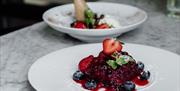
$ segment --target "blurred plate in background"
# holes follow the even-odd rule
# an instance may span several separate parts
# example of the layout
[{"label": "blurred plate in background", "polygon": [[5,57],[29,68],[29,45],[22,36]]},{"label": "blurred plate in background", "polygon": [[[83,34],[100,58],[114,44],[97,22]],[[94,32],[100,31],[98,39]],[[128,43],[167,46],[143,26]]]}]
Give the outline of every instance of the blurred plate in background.
[{"label": "blurred plate in background", "polygon": [[73,4],[69,4],[55,7],[51,9],[50,9],[43,14],[43,20],[50,26],[54,29],[61,32],[69,34],[69,35],[81,40],[88,42],[99,42],[103,40],[104,38],[109,37],[116,37],[124,33],[134,29],[140,26],[147,18],[147,13],[144,11],[135,7],[127,5],[121,4],[112,3],[98,2],[92,2],[87,4],[89,5],[89,6],[95,13],[109,15],[113,16],[120,24],[121,26],[116,28],[104,29],[99,30],[95,29],[81,29],[71,28],[70,25],[75,19],[74,18],[74,6]]}]

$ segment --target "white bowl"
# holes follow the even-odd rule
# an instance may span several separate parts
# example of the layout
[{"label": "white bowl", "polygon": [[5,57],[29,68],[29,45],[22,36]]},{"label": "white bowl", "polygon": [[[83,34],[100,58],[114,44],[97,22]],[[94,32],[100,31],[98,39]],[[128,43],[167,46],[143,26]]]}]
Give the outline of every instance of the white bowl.
[{"label": "white bowl", "polygon": [[89,42],[99,42],[103,40],[104,38],[109,37],[116,37],[122,34],[123,33],[127,32],[136,28],[144,22],[147,18],[147,13],[144,11],[135,7],[127,5],[121,4],[112,3],[100,2],[92,2],[88,3],[89,7],[96,13],[101,14],[107,14],[112,16],[121,23],[121,27],[114,28],[108,29],[99,30],[95,29],[79,29],[71,28],[70,25],[75,19],[74,16],[74,6],[73,4],[69,4],[55,7],[46,11],[43,15],[43,20],[50,26],[54,29],[61,32],[69,34],[71,36],[84,41]]}]

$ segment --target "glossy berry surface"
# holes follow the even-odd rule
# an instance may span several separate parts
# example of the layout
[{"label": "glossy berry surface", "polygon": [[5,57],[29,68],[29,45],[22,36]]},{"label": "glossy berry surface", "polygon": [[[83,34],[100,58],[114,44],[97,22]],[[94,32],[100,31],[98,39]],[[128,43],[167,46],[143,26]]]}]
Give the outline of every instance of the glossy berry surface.
[{"label": "glossy berry surface", "polygon": [[113,39],[105,39],[103,42],[103,52],[108,55],[109,55],[117,51],[120,52],[122,49],[122,45],[120,41]]},{"label": "glossy berry surface", "polygon": [[134,91],[135,90],[135,86],[137,86],[131,81],[127,81],[123,84],[123,89],[124,87],[125,91]]},{"label": "glossy berry surface", "polygon": [[91,60],[92,62],[94,57],[91,55],[81,60],[79,64],[79,69],[82,73],[83,72],[88,68],[91,63]]},{"label": "glossy berry surface", "polygon": [[97,82],[94,80],[90,80],[85,83],[85,88],[89,90],[92,90],[96,88],[97,86]]},{"label": "glossy berry surface", "polygon": [[84,76],[84,75],[85,74],[80,71],[76,71],[73,75],[73,80],[82,80]]},{"label": "glossy berry surface", "polygon": [[129,80],[131,80],[137,77],[142,71],[137,68],[136,63],[135,61],[131,61],[126,64],[121,66],[122,67],[119,67],[115,70],[111,68],[108,64],[107,66],[106,60],[111,59],[111,57],[107,55],[103,52],[101,52],[98,57],[93,59],[93,60],[87,69],[84,71],[85,75],[86,75],[92,79],[96,79],[101,82],[106,81],[108,86],[114,86],[119,85]]},{"label": "glossy berry surface", "polygon": [[137,62],[137,65],[138,69],[143,70],[144,68],[144,64],[141,62]]},{"label": "glossy berry surface", "polygon": [[72,27],[80,29],[86,29],[87,28],[85,24],[83,23],[85,22],[77,21],[73,23]]},{"label": "glossy berry surface", "polygon": [[101,24],[97,26],[96,25],[96,29],[106,29],[110,28],[108,24]]},{"label": "glossy berry surface", "polygon": [[150,77],[150,72],[148,71],[143,71],[140,76],[140,79],[143,80],[148,80]]}]

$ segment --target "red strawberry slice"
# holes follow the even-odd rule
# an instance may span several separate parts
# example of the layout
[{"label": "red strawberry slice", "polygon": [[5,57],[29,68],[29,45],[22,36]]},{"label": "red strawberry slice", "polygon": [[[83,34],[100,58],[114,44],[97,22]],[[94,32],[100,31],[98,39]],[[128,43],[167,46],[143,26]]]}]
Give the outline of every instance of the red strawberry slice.
[{"label": "red strawberry slice", "polygon": [[104,24],[101,24],[97,26],[96,25],[96,29],[106,29],[110,28],[108,24],[102,23]]},{"label": "red strawberry slice", "polygon": [[86,70],[89,66],[91,62],[92,61],[93,61],[94,56],[92,55],[89,56],[81,60],[79,64],[79,70],[82,72],[86,71]]},{"label": "red strawberry slice", "polygon": [[84,22],[78,21],[76,21],[73,26],[74,28],[85,29],[87,28]]},{"label": "red strawberry slice", "polygon": [[109,55],[115,52],[115,51],[119,51],[118,52],[122,50],[122,45],[120,41],[113,39],[105,39],[103,42],[103,52],[108,55]]}]

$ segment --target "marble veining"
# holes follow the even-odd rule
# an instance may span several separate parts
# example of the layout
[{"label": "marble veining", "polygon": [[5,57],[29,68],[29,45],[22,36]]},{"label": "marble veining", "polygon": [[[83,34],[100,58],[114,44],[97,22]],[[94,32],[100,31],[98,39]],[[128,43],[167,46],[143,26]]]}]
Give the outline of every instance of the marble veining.
[{"label": "marble veining", "polygon": [[[30,85],[28,82],[27,77],[27,73],[29,68],[38,58],[56,50],[72,46],[81,44],[85,44],[85,42],[82,42],[67,35],[54,30],[47,26],[44,22],[40,22],[31,26],[21,29],[17,31],[0,37],[0,91],[35,91]],[[150,1],[152,0],[148,0],[149,2],[148,3],[143,0],[112,0],[111,2],[125,3],[128,4],[136,6],[143,9],[147,12],[149,17],[147,21],[140,27],[134,30],[124,34],[123,35],[118,37],[121,40],[129,43],[133,43],[147,45],[156,47],[160,48],[176,53],[180,55],[180,20],[168,18],[163,12],[157,9],[156,5],[151,2]],[[100,0],[103,1],[108,1],[106,0]],[[134,1],[139,1],[137,2]]]}]

